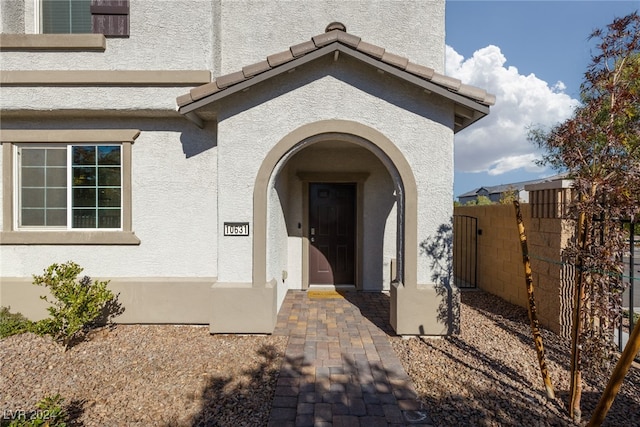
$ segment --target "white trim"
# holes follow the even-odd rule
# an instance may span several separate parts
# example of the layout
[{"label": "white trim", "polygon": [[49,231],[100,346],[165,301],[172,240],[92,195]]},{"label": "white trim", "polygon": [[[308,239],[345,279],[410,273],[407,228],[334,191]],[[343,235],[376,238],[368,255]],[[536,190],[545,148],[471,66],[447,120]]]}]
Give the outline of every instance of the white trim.
[{"label": "white trim", "polygon": [[41,21],[42,21],[41,10],[41,0],[33,0],[34,6],[33,21],[34,25],[33,32],[35,34],[42,34]]},{"label": "white trim", "polygon": [[[124,178],[123,153],[123,143],[117,142],[94,143],[71,142],[64,144],[55,143],[55,145],[31,144],[20,143],[15,145],[13,160],[14,164],[14,181],[13,196],[14,200],[13,207],[13,230],[21,232],[47,232],[64,231],[93,232],[97,231],[112,232],[120,232],[124,231],[124,199],[123,182]],[[107,146],[118,146],[120,153],[120,204],[119,208],[120,214],[120,226],[117,228],[102,228],[98,227],[98,222],[94,228],[73,228],[73,152],[72,148],[76,146],[86,146],[90,147]],[[21,225],[22,201],[20,196],[21,192],[22,170],[21,163],[19,159],[25,146],[29,149],[49,149],[58,148],[66,150],[66,226],[27,226]],[[97,199],[98,195],[97,190],[98,185],[97,182],[98,177],[96,174],[96,200],[95,204],[96,216],[96,221],[98,221],[98,212],[99,208]]]},{"label": "white trim", "polygon": [[[21,163],[22,150],[26,147],[33,149],[41,149],[45,150],[58,148],[67,150],[64,145],[60,144],[46,146],[29,144],[30,145],[20,144],[16,144],[14,151],[14,166],[14,182],[16,185],[13,190],[14,196],[14,212],[13,216],[14,220],[14,226],[13,230],[20,231],[68,231],[66,226],[21,226],[22,208],[21,210],[22,203],[21,194],[22,182],[22,161]],[[46,166],[44,171],[46,175]],[[46,198],[46,190],[45,192],[45,200]],[[68,175],[67,177],[67,184],[68,182]]]}]

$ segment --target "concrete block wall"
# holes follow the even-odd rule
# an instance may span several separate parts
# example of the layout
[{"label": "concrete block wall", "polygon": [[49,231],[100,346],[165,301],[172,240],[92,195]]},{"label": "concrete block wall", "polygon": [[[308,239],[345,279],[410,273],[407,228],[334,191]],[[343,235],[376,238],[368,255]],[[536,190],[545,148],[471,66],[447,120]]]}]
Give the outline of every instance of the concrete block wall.
[{"label": "concrete block wall", "polygon": [[561,254],[568,242],[573,237],[574,227],[572,221],[556,218],[530,218],[532,231],[528,237],[538,314],[544,326],[558,334],[566,337],[570,336],[573,287],[573,269],[569,266],[563,265]]},{"label": "concrete block wall", "polygon": [[[568,267],[561,265],[561,251],[572,235],[573,227],[569,221],[557,218],[532,218],[530,204],[521,204],[522,213],[529,249],[538,317],[543,326],[564,337],[570,333],[571,317],[571,273]],[[478,219],[478,229],[481,234],[477,235],[478,245],[477,268],[478,287],[526,309],[528,304],[521,248],[514,205],[488,205],[486,206],[464,206],[455,208],[454,214],[471,216]]]}]

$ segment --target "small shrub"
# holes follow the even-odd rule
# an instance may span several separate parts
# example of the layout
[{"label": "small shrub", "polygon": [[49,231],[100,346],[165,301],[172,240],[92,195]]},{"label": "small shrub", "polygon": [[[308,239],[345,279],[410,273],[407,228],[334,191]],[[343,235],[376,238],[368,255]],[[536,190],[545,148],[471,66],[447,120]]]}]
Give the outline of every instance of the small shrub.
[{"label": "small shrub", "polygon": [[2,338],[27,332],[33,330],[34,324],[28,319],[20,313],[11,313],[9,307],[0,307],[0,338]]},{"label": "small shrub", "polygon": [[58,395],[46,397],[36,404],[37,409],[29,412],[16,411],[12,416],[13,418],[9,424],[2,423],[1,426],[14,427],[66,427],[67,416],[66,412],[62,406],[63,399]]},{"label": "small shrub", "polygon": [[70,261],[63,264],[53,264],[47,268],[42,276],[34,276],[34,284],[48,287],[53,297],[52,301],[46,296],[40,297],[52,305],[48,309],[50,317],[40,321],[34,326],[37,333],[49,335],[56,341],[62,344],[65,351],[69,346],[71,342],[85,333],[102,317],[104,310],[115,298],[113,293],[107,289],[108,281],[101,282],[97,281],[93,282],[90,277],[85,276],[78,280],[78,276],[84,270],[77,264]]}]

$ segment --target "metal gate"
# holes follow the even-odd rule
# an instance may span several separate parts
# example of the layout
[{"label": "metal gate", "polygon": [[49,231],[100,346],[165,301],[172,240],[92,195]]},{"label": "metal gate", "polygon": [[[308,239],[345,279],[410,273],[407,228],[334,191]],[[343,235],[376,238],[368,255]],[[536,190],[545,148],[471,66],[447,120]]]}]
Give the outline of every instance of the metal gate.
[{"label": "metal gate", "polygon": [[631,223],[628,221],[623,221],[629,232],[629,251],[623,256],[624,266],[623,277],[626,287],[622,300],[623,311],[625,319],[623,327],[618,328],[617,344],[621,352],[626,344],[631,331],[637,326],[636,316],[640,316],[640,263],[637,258],[638,252],[640,252],[640,237],[637,232],[640,223]]},{"label": "metal gate", "polygon": [[453,261],[454,283],[460,288],[477,288],[477,261],[478,239],[477,218],[464,215],[453,215]]}]

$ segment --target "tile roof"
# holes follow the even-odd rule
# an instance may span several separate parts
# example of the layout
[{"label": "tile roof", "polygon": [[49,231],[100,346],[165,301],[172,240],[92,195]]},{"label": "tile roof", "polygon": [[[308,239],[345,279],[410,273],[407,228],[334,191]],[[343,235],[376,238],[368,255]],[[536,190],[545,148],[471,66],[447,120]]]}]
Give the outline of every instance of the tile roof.
[{"label": "tile roof", "polygon": [[408,58],[387,51],[382,47],[368,43],[357,36],[346,32],[346,28],[341,23],[330,23],[325,33],[313,37],[309,40],[289,47],[287,50],[267,56],[266,60],[246,66],[239,71],[217,77],[211,82],[191,89],[189,93],[177,97],[177,103],[179,111],[184,114],[193,112],[194,108],[187,108],[198,101],[215,94],[222,97],[224,92],[241,83],[246,82],[270,71],[276,71],[283,66],[300,60],[319,52],[324,48],[333,45],[338,50],[356,55],[361,53],[381,64],[390,66],[422,81],[434,84],[444,89],[449,93],[459,95],[471,101],[478,106],[488,107],[495,104],[496,97],[480,88],[464,84],[460,80],[437,73],[431,68],[411,62]]}]

